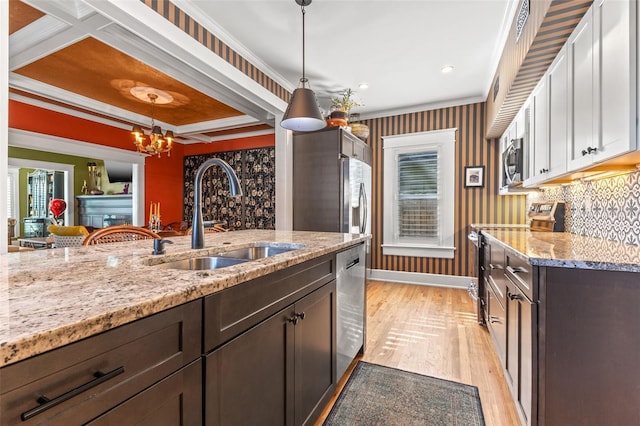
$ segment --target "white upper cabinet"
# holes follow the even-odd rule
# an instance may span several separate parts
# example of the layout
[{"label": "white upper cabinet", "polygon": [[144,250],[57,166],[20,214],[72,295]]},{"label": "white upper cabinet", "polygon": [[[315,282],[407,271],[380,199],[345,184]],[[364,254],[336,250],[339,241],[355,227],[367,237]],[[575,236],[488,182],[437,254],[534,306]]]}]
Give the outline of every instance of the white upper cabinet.
[{"label": "white upper cabinet", "polygon": [[595,92],[596,88],[594,76],[595,67],[594,60],[594,51],[593,8],[590,8],[572,34],[567,43],[567,52],[569,67],[569,106],[570,114],[569,119],[568,170],[576,170],[592,164],[594,156],[589,155],[598,144],[596,119],[599,110],[595,107]]},{"label": "white upper cabinet", "polygon": [[529,99],[530,117],[530,136],[529,140],[530,160],[530,176],[523,184],[528,187],[536,185],[545,181],[559,176],[565,173],[567,169],[568,113],[568,79],[567,50],[565,45],[561,50],[536,88]]},{"label": "white upper cabinet", "polygon": [[604,160],[636,148],[635,130],[636,126],[636,22],[636,9],[637,1],[605,0],[594,2],[594,30],[597,35],[595,54],[596,71],[594,77],[599,87],[596,98],[599,105],[600,142],[596,153],[596,161]]},{"label": "white upper cabinet", "polygon": [[601,162],[636,149],[637,51],[636,26],[637,14],[637,1],[596,0],[568,40],[570,77],[570,140],[568,148],[568,165],[570,171],[575,171],[595,163]]},{"label": "white upper cabinet", "polygon": [[523,108],[519,111],[514,120],[515,126],[515,135],[512,136],[512,140],[514,138],[524,138],[525,136],[525,109],[523,105]]},{"label": "white upper cabinet", "polygon": [[530,138],[529,142],[530,162],[530,177],[524,183],[525,186],[532,186],[545,179],[549,170],[548,137],[548,87],[546,74],[532,93],[530,100]]},{"label": "white upper cabinet", "polygon": [[568,118],[568,83],[567,46],[565,45],[560,51],[549,69],[547,74],[548,84],[549,108],[548,115],[548,169],[545,178],[553,178],[559,176],[565,173],[567,169]]}]

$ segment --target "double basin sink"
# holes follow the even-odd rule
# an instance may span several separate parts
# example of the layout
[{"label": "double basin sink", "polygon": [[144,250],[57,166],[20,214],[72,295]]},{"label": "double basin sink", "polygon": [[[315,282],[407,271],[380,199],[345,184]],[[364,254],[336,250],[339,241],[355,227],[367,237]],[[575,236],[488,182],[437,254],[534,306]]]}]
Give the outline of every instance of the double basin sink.
[{"label": "double basin sink", "polygon": [[296,244],[272,243],[254,243],[249,246],[220,253],[215,256],[204,256],[162,263],[158,264],[157,267],[168,269],[195,270],[209,270],[222,268],[235,265],[253,260],[257,260],[306,247],[304,245]]}]

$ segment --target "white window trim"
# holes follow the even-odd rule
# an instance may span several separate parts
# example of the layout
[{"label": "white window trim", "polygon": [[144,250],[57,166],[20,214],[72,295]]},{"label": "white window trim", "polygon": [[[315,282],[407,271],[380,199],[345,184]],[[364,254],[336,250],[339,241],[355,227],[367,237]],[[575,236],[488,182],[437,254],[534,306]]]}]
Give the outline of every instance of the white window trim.
[{"label": "white window trim", "polygon": [[19,208],[19,169],[12,167],[8,167],[8,174],[11,178],[12,186],[12,194],[14,195],[12,204],[11,209],[13,213],[14,213],[12,217],[16,219],[16,223],[14,227],[14,236],[16,237],[20,236],[19,231],[20,217],[16,213],[20,211]]},{"label": "white window trim", "polygon": [[[454,213],[455,147],[456,128],[383,137],[384,166],[384,181],[383,185],[384,197],[383,242],[382,247],[384,255],[410,256],[414,257],[453,258],[455,253],[454,240]],[[394,232],[395,215],[397,215],[395,196],[397,189],[397,155],[401,153],[421,151],[426,149],[437,149],[439,153],[440,177],[440,193],[442,197],[439,234],[441,241],[437,244],[417,244],[401,243],[397,241]]]}]

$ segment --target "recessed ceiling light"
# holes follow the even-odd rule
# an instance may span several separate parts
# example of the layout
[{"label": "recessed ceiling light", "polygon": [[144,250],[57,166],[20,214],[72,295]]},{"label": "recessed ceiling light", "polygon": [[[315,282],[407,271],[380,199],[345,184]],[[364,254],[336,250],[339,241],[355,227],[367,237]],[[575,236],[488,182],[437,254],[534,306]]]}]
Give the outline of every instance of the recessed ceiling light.
[{"label": "recessed ceiling light", "polygon": [[359,88],[363,90],[368,89],[369,87],[368,83],[367,83],[364,82],[359,84]]},{"label": "recessed ceiling light", "polygon": [[441,72],[446,74],[452,72],[454,68],[454,66],[450,65],[448,65],[441,68]]}]

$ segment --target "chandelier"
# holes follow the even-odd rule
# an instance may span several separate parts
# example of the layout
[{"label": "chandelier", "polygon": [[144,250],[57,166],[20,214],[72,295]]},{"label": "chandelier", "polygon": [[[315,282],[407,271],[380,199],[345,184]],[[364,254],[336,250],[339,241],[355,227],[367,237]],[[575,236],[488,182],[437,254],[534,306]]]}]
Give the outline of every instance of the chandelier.
[{"label": "chandelier", "polygon": [[[148,100],[144,101],[151,103],[151,133],[147,136],[140,125],[134,125],[131,132],[134,137],[134,144],[139,152],[152,155],[157,154],[159,158],[161,153],[167,153],[169,157],[173,145],[174,137],[173,131],[169,130],[163,135],[162,130],[160,126],[155,125],[154,114],[154,108],[159,95],[154,92],[161,92],[151,88],[134,88],[130,90],[134,96],[144,100],[141,96],[141,92],[147,96]],[[134,93],[134,89],[146,89],[144,90],[138,90],[138,93]]]}]

